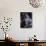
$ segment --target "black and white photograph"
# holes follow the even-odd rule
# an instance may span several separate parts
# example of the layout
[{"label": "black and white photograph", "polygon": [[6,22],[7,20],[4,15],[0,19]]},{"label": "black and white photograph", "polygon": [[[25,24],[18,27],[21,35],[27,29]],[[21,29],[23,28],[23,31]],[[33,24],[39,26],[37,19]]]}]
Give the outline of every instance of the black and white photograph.
[{"label": "black and white photograph", "polygon": [[23,28],[32,28],[32,12],[20,12],[20,27]]}]

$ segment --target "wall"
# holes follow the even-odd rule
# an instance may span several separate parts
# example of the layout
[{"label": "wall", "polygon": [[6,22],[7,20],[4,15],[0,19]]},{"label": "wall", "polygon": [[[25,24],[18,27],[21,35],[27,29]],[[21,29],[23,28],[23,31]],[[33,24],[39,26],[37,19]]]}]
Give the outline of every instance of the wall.
[{"label": "wall", "polygon": [[[32,37],[35,33],[37,35],[37,39],[42,40],[46,40],[45,36],[46,32],[45,34],[46,27],[45,29],[46,25],[45,27],[45,23],[46,19],[45,21],[46,12],[45,14],[46,10],[46,8],[43,3],[43,7],[37,8],[35,8],[31,7],[28,0],[0,0],[0,20],[2,16],[3,18],[4,16],[8,17],[12,17],[13,19],[12,25],[10,31],[7,32],[11,34],[9,35],[11,35],[18,40],[26,40],[30,38],[28,37]],[[32,17],[33,15],[33,22],[32,20],[33,24],[33,27],[29,29],[21,29],[20,26],[20,12],[32,12],[33,13]],[[0,35],[3,35],[1,33],[5,34],[1,31],[0,30]],[[0,39],[4,38],[3,39],[5,38],[1,36],[0,36]]]}]

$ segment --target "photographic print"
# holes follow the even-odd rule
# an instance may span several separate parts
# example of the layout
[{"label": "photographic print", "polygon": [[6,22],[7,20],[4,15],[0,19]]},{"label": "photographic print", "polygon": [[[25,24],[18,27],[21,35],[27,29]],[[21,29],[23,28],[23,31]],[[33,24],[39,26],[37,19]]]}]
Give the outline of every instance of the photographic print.
[{"label": "photographic print", "polygon": [[32,28],[32,12],[20,12],[20,21],[21,19],[20,23],[20,27],[23,28]]}]

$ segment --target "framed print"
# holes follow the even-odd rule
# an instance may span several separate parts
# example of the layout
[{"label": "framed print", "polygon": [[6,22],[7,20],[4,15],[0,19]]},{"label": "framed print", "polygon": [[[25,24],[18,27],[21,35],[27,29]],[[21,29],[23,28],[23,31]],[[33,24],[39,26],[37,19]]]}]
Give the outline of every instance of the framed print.
[{"label": "framed print", "polygon": [[23,28],[32,28],[32,12],[20,12],[20,21],[21,19],[20,23],[20,27]]}]

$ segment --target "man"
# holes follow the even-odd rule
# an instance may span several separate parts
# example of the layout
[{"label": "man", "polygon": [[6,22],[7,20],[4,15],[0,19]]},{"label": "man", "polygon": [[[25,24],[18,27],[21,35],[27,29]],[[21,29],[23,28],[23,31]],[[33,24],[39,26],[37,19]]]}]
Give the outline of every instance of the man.
[{"label": "man", "polygon": [[25,20],[24,18],[25,24],[24,28],[25,27],[26,28],[30,28],[32,25],[32,20],[28,14],[25,14]]}]

